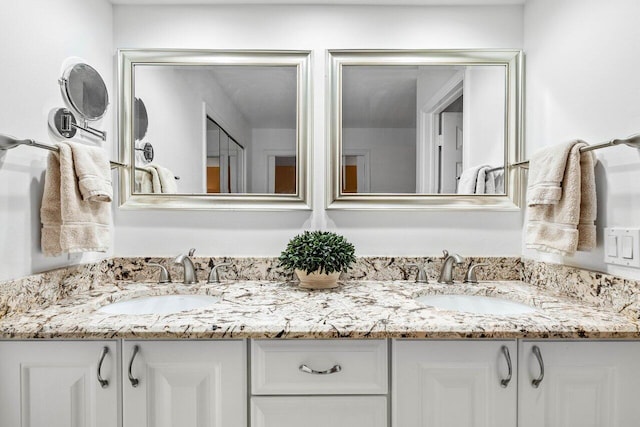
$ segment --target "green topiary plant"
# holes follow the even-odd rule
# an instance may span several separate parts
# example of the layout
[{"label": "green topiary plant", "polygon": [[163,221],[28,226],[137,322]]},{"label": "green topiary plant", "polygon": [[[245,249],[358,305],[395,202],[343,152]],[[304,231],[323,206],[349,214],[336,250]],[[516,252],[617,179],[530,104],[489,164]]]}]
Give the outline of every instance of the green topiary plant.
[{"label": "green topiary plant", "polygon": [[310,273],[316,271],[329,274],[336,272],[346,271],[355,260],[354,251],[354,246],[343,237],[332,232],[322,231],[306,231],[301,234],[296,236],[290,240],[286,248],[281,254],[279,258],[280,265],[291,270],[297,269]]}]

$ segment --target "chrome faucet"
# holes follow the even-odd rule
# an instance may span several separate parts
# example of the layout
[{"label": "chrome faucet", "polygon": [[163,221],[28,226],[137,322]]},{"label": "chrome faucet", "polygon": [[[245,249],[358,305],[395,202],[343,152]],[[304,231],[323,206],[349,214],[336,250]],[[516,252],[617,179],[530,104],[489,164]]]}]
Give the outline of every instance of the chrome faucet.
[{"label": "chrome faucet", "polygon": [[229,263],[222,263],[220,264],[212,266],[207,283],[211,284],[212,283],[221,283],[218,272],[219,268],[228,266],[232,265]]},{"label": "chrome faucet", "polygon": [[195,267],[190,257],[194,254],[196,248],[191,248],[188,255],[181,254],[175,258],[174,263],[178,265],[182,265],[184,270],[184,277],[183,284],[193,284],[197,283],[197,279],[195,271]]},{"label": "chrome faucet", "polygon": [[444,261],[438,281],[439,283],[450,284],[454,284],[453,278],[454,262],[456,266],[464,262],[464,258],[457,254],[450,255],[447,250],[443,250],[444,257]]}]

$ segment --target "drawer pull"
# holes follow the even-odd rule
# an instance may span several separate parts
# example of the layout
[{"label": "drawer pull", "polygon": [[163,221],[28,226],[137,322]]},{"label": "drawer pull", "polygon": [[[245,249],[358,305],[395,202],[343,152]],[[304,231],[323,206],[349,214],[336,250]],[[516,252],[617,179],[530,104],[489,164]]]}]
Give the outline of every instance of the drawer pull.
[{"label": "drawer pull", "polygon": [[109,351],[109,348],[105,346],[102,350],[97,368],[97,378],[102,388],[107,388],[109,384],[108,380],[102,378],[101,371],[104,360]]},{"label": "drawer pull", "polygon": [[531,383],[534,388],[538,388],[541,382],[543,381],[545,373],[544,369],[544,365],[542,357],[540,350],[538,346],[533,346],[532,349],[533,354],[536,356],[540,369],[540,373],[538,378],[534,379],[533,379]]},{"label": "drawer pull", "polygon": [[510,382],[512,378],[512,365],[509,350],[507,346],[502,346],[501,350],[506,360],[508,368],[508,374],[506,378],[502,379],[501,378],[500,384],[502,388],[506,388]]},{"label": "drawer pull", "polygon": [[327,370],[323,371],[320,371],[314,370],[309,367],[305,364],[303,364],[299,366],[299,370],[306,373],[310,374],[319,375],[325,375],[337,373],[341,371],[342,370],[341,366],[336,364],[331,368]]},{"label": "drawer pull", "polygon": [[134,345],[133,348],[128,368],[128,378],[131,384],[134,388],[138,386],[139,384],[139,380],[132,375],[132,366],[135,358],[139,350],[139,349],[138,345]]}]

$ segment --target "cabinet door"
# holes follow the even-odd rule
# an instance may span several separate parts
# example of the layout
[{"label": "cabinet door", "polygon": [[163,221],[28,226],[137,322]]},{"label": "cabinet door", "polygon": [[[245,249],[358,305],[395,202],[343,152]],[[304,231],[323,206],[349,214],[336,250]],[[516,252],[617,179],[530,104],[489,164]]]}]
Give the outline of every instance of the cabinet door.
[{"label": "cabinet door", "polygon": [[[123,389],[124,427],[154,426],[158,427],[246,427],[246,347],[243,341],[235,340],[213,341],[180,341],[125,341],[123,345]],[[139,348],[131,364],[135,346]],[[129,366],[131,366],[131,378],[129,378]]]},{"label": "cabinet door", "polygon": [[251,407],[252,427],[387,427],[387,401],[385,396],[331,396],[299,397],[288,396],[284,397],[252,397]]},{"label": "cabinet door", "polygon": [[[119,418],[118,401],[119,377],[117,373],[118,349],[116,342],[110,341],[0,341],[0,426],[43,427],[117,427]],[[109,383],[103,389],[98,378],[98,365],[105,347],[109,350],[104,357],[100,372],[102,378]]]},{"label": "cabinet door", "polygon": [[[538,427],[542,426],[565,427],[627,427],[638,426],[640,421],[640,407],[637,396],[638,384],[640,384],[640,342],[570,341],[526,341],[521,343],[520,356],[521,354],[519,392],[519,419],[521,427]],[[532,384],[533,379],[540,378],[540,365],[533,350],[534,346],[538,347],[544,368],[544,376],[536,389]]]},{"label": "cabinet door", "polygon": [[[515,427],[517,419],[516,407],[517,395],[516,367],[517,359],[517,346],[515,341],[427,341],[395,340],[393,344],[392,405],[392,426],[400,427]],[[508,384],[510,362],[512,366],[512,375]]]}]

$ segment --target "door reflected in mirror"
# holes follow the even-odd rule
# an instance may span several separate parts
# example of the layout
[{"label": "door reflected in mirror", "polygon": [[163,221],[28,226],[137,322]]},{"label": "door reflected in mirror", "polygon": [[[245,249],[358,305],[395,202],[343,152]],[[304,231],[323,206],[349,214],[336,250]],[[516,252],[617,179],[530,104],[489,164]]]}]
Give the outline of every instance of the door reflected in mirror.
[{"label": "door reflected in mirror", "polygon": [[354,65],[343,64],[341,68],[341,194],[505,194],[504,173],[506,138],[507,80],[506,67],[501,65]]},{"label": "door reflected in mirror", "polygon": [[[178,194],[296,194],[298,178],[297,163],[297,135],[298,66],[294,65],[262,66],[252,65],[151,65],[141,64],[134,67],[134,98],[144,99],[148,120],[145,141],[153,141],[155,156],[153,164],[167,169],[174,175],[182,177],[178,183]],[[134,121],[134,135],[142,134],[136,128],[140,121]]]}]

